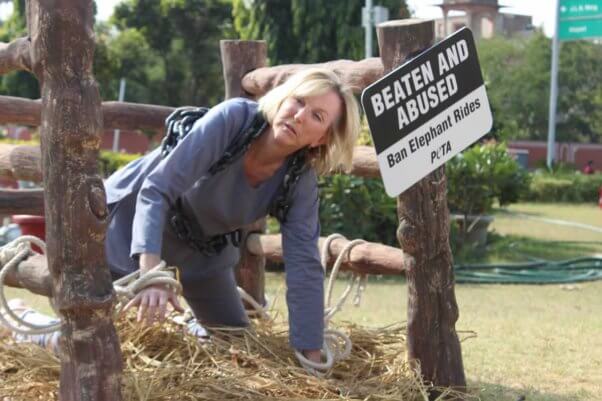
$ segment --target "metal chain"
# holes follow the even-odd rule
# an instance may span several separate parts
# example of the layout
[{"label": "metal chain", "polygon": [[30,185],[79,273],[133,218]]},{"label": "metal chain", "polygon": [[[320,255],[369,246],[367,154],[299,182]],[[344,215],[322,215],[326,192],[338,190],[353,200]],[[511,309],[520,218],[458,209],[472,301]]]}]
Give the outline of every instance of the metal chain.
[{"label": "metal chain", "polygon": [[[280,223],[285,222],[291,204],[292,194],[302,174],[306,169],[306,163],[307,149],[305,148],[296,152],[290,161],[282,184],[277,196],[269,207],[269,214],[276,218]],[[187,136],[195,122],[206,114],[209,109],[204,107],[195,108],[191,107],[183,107],[175,110],[166,120],[166,135],[162,142],[162,150],[161,154],[163,158],[167,156],[183,138]],[[210,174],[214,175],[223,170],[229,165],[233,163],[247,151],[253,141],[264,131],[268,124],[259,111],[255,116],[252,123],[238,139],[229,146],[219,160],[214,163],[208,170]]]},{"label": "metal chain", "polygon": [[270,206],[269,214],[277,219],[281,223],[285,222],[289,210],[291,206],[291,201],[293,192],[302,174],[307,168],[306,161],[307,147],[296,152],[293,156],[289,164],[288,170],[285,175],[280,191]]},{"label": "metal chain", "polygon": [[161,146],[162,147],[161,154],[162,158],[165,158],[190,131],[195,122],[206,114],[209,110],[209,108],[203,107],[182,107],[177,109],[166,118],[166,134],[162,141]]}]

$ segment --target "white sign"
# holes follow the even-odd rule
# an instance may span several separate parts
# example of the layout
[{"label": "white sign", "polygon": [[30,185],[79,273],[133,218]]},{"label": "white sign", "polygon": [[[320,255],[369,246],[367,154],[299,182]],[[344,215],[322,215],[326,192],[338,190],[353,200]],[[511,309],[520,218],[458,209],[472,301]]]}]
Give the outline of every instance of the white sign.
[{"label": "white sign", "polygon": [[463,28],[449,37],[393,71],[364,90],[361,99],[372,135],[382,176],[387,194],[395,197],[491,130],[493,121],[472,34],[469,29]]}]

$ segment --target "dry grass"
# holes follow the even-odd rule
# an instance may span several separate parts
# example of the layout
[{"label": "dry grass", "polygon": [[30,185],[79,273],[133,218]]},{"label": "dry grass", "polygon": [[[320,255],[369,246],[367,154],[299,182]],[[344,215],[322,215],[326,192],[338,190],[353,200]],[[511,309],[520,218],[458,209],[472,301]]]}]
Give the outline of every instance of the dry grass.
[{"label": "dry grass", "polygon": [[[144,328],[129,319],[123,319],[117,323],[126,368],[123,377],[123,392],[125,400],[226,400],[321,399],[428,400],[425,386],[405,361],[405,328],[401,324],[379,329],[366,329],[349,324],[344,327],[354,343],[352,356],[334,367],[328,379],[316,378],[299,367],[288,344],[288,333],[283,323],[265,322],[256,324],[252,330],[213,329],[211,342],[201,343],[194,337],[184,334],[182,327],[174,324]],[[0,397],[8,397],[12,400],[56,399],[59,374],[59,360],[47,351],[33,345],[15,344],[6,339],[0,343]]]}]

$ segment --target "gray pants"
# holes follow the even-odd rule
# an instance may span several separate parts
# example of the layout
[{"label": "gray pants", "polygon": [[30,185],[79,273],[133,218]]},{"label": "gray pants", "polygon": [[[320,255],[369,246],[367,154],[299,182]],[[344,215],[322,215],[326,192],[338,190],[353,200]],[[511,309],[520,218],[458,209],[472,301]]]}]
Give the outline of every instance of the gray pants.
[{"label": "gray pants", "polygon": [[184,297],[197,318],[203,325],[220,325],[238,327],[244,327],[250,325],[242,302],[237,290],[237,285],[233,268],[219,270],[219,271],[209,277],[201,277],[196,280],[182,280]]}]

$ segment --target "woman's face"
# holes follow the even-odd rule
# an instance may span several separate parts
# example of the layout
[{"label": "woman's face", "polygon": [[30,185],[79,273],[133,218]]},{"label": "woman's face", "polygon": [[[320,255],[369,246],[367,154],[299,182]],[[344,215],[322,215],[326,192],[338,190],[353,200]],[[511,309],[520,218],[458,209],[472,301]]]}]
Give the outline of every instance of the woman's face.
[{"label": "woman's face", "polygon": [[340,117],[342,110],[342,102],[339,95],[333,91],[329,91],[321,95],[302,97],[289,97],[283,102],[275,116],[272,126],[276,141],[283,146],[296,150],[306,147],[315,147],[326,143],[329,130]]}]

